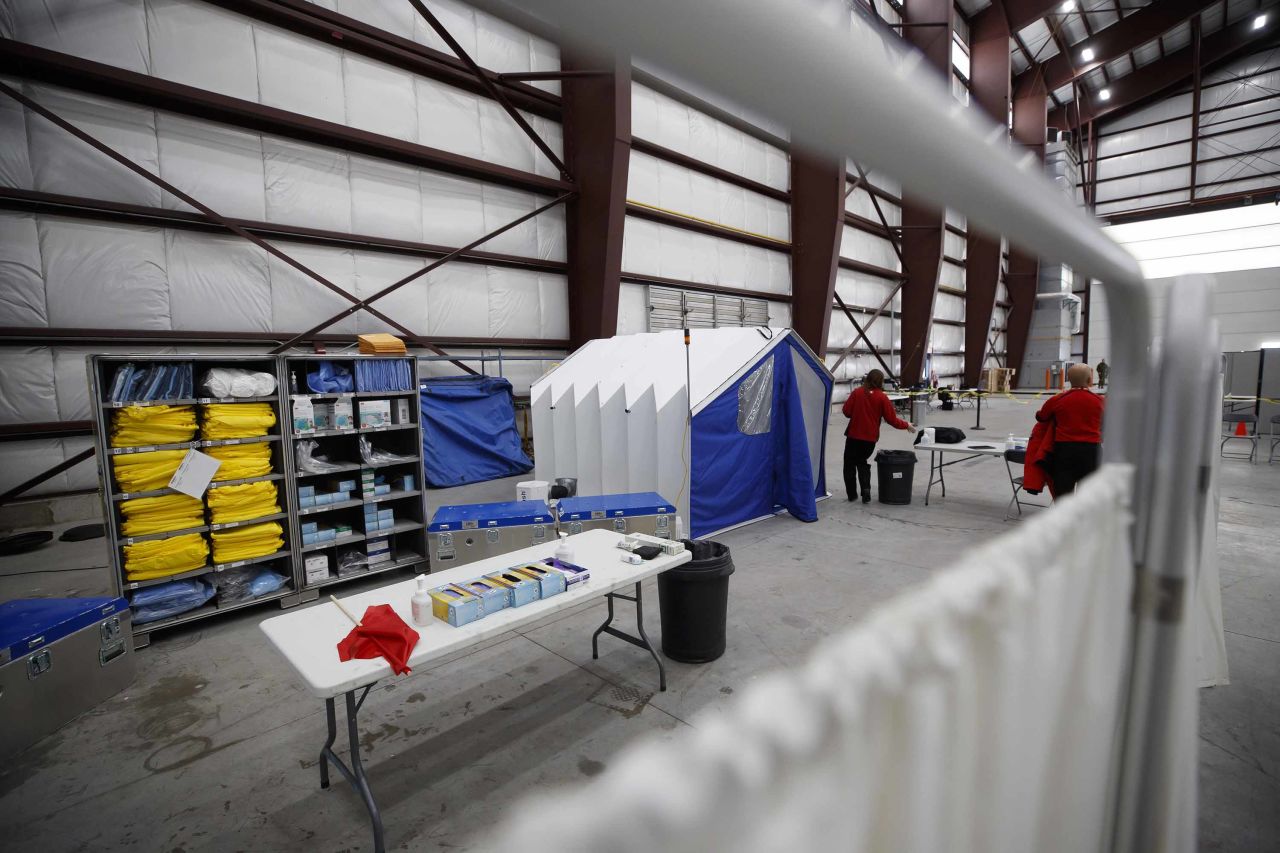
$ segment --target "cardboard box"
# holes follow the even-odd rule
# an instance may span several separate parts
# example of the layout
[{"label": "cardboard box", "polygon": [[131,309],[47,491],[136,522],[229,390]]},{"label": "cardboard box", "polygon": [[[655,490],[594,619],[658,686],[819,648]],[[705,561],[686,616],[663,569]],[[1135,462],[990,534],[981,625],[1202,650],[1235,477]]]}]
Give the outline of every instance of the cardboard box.
[{"label": "cardboard box", "polygon": [[314,534],[319,530],[318,522],[305,522],[301,524],[301,531],[302,535]]},{"label": "cardboard box", "polygon": [[315,505],[326,505],[332,502],[333,495],[331,493],[323,492],[317,492],[314,497],[314,501]]},{"label": "cardboard box", "polygon": [[314,494],[306,496],[299,496],[299,508],[305,508],[314,507],[316,504],[315,496]]},{"label": "cardboard box", "polygon": [[314,408],[311,400],[306,397],[292,397],[292,416],[293,432],[298,433],[310,433],[315,431]]},{"label": "cardboard box", "polygon": [[304,563],[306,583],[310,584],[325,580],[330,576],[329,565],[329,558],[327,554],[313,554],[306,557]]},{"label": "cardboard box", "polygon": [[405,491],[412,491],[416,488],[414,476],[411,474],[407,474],[397,478],[395,485],[399,488]]},{"label": "cardboard box", "polygon": [[394,517],[394,510],[389,508],[385,509],[379,508],[377,511],[377,516],[380,521],[392,520]]},{"label": "cardboard box", "polygon": [[359,400],[358,404],[359,414],[359,424],[361,428],[386,426],[391,423],[391,408],[389,400]]},{"label": "cardboard box", "polygon": [[330,405],[325,403],[313,402],[313,422],[317,430],[326,430],[332,428],[332,409]]},{"label": "cardboard box", "polygon": [[314,497],[316,490],[315,485],[299,485],[298,490],[298,497]]},{"label": "cardboard box", "polygon": [[331,420],[335,429],[353,429],[355,425],[353,414],[352,401],[350,397],[341,397],[332,402],[331,413]]},{"label": "cardboard box", "polygon": [[487,579],[479,578],[457,585],[481,599],[482,615],[486,616],[506,608],[509,604],[509,592],[507,588]]},{"label": "cardboard box", "polygon": [[353,479],[348,480],[342,480],[336,481],[334,485],[335,491],[350,493],[355,491],[357,487],[357,481]]},{"label": "cardboard box", "polygon": [[392,416],[393,423],[398,424],[411,424],[409,398],[398,398],[393,401]]},{"label": "cardboard box", "polygon": [[438,588],[430,592],[433,616],[455,627],[459,627],[481,618],[483,611],[481,601],[478,597],[457,586],[450,585]]},{"label": "cardboard box", "polygon": [[539,582],[541,598],[547,598],[566,591],[567,580],[564,574],[544,566],[533,564],[528,564],[513,570],[518,574],[533,578]]},{"label": "cardboard box", "polygon": [[554,570],[564,574],[566,581],[566,588],[584,582],[590,578],[590,573],[588,569],[571,563],[557,561],[553,558],[544,559],[543,564]]},{"label": "cardboard box", "polygon": [[390,484],[379,484],[374,486],[374,496],[382,496],[390,493],[391,489]]},{"label": "cardboard box", "polygon": [[334,528],[337,538],[341,538],[345,536],[351,535],[353,531],[351,525],[336,524]]},{"label": "cardboard box", "polygon": [[483,578],[508,589],[508,602],[510,607],[519,607],[540,599],[540,585],[538,581],[530,577],[509,571],[487,575]]}]

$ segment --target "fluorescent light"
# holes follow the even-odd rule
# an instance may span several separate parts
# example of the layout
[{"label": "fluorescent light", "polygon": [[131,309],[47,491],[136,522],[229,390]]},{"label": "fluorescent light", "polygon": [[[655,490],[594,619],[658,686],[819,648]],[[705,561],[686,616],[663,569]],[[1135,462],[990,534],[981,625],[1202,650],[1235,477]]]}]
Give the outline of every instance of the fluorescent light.
[{"label": "fluorescent light", "polygon": [[1059,8],[1060,13],[1065,14],[1069,13],[1075,9],[1076,5],[1075,0],[1065,0]]},{"label": "fluorescent light", "polygon": [[1081,51],[1081,59],[1086,62],[1092,61],[1095,57],[1095,53],[1093,49],[1088,46]]},{"label": "fluorescent light", "polygon": [[1255,30],[1261,29],[1267,22],[1267,14],[1258,14],[1253,20],[1252,25],[1252,29]]},{"label": "fluorescent light", "polygon": [[1106,101],[1110,99],[1111,95],[1109,88],[1104,88],[1098,91],[1098,96],[1102,101]]}]

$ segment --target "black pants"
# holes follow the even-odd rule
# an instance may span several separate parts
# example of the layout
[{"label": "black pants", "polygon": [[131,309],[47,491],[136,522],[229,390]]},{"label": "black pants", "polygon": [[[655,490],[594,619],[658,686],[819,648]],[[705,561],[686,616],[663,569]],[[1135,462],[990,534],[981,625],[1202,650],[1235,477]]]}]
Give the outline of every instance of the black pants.
[{"label": "black pants", "polygon": [[1073,492],[1078,482],[1093,472],[1099,465],[1100,444],[1081,442],[1055,442],[1052,455],[1051,473],[1056,497]]},{"label": "black pants", "polygon": [[875,449],[875,443],[847,437],[844,451],[843,474],[848,499],[853,500],[858,493],[857,483],[861,482],[861,494],[869,497],[871,488],[871,469],[869,460]]}]

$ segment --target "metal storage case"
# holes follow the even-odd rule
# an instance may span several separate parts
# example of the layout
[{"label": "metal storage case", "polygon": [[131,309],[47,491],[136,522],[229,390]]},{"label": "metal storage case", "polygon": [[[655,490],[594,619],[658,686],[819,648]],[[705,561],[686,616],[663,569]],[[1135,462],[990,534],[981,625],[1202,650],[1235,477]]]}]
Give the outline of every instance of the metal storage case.
[{"label": "metal storage case", "polygon": [[428,528],[431,561],[434,567],[447,567],[461,565],[549,541],[554,537],[553,515],[544,501],[518,501],[486,504],[443,506],[436,511]]},{"label": "metal storage case", "polygon": [[129,685],[135,673],[129,609],[124,598],[99,597],[93,598],[23,599],[0,604],[0,720],[0,761],[15,755]]},{"label": "metal storage case", "polygon": [[675,507],[655,492],[644,492],[598,496],[565,498],[559,501],[557,508],[559,532],[572,535],[593,529],[605,529],[628,534],[642,533],[663,538],[673,538]]},{"label": "metal storage case", "polygon": [[[127,493],[117,485],[113,461],[118,456],[160,450],[181,450],[266,443],[270,447],[271,473],[257,477],[212,482],[210,489],[260,482],[283,483],[291,469],[282,437],[289,414],[281,408],[279,359],[270,355],[90,355],[87,361],[96,448],[115,591],[123,596],[142,588],[182,579],[211,577],[215,573],[260,563],[289,578],[283,588],[251,599],[222,602],[216,596],[203,605],[180,614],[133,627],[136,647],[148,645],[150,632],[265,601],[280,600],[283,607],[298,603],[296,572],[294,568],[290,519],[292,506],[290,489],[278,489],[280,512],[257,518],[220,524],[209,524],[207,508],[205,523],[197,527],[132,536],[123,534],[121,503],[131,499],[177,494],[170,487]],[[192,406],[198,411],[212,403],[266,403],[275,414],[277,423],[265,436],[209,440],[197,437],[181,443],[113,448],[110,441],[112,412],[132,406]],[[153,579],[129,581],[122,554],[125,545],[195,533],[208,538],[210,533],[272,521],[279,523],[284,530],[283,547],[270,555],[217,564],[211,555],[203,567]],[[117,370],[128,363],[147,368],[163,365],[191,365],[194,396],[174,399],[115,399],[113,384]],[[274,393],[259,397],[212,398],[200,395],[201,373],[217,366],[269,373],[278,382]]]}]

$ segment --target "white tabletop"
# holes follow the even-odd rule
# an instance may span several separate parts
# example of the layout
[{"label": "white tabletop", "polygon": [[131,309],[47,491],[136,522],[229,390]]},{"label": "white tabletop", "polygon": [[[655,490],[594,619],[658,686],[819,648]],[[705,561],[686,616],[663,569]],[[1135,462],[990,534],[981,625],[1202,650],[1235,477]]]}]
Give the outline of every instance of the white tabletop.
[{"label": "white tabletop", "polygon": [[[590,530],[568,538],[574,551],[573,562],[590,570],[590,580],[571,586],[564,593],[517,608],[508,608],[458,628],[433,618],[427,626],[413,626],[410,600],[416,589],[416,580],[410,579],[340,599],[358,619],[369,605],[387,604],[421,636],[407,663],[414,668],[482,641],[656,575],[693,559],[688,550],[676,556],[662,555],[636,566],[621,562],[622,551],[615,546],[623,535],[608,530]],[[316,697],[330,698],[377,681],[393,674],[390,666],[382,658],[339,661],[336,646],[354,627],[350,619],[329,601],[306,609],[291,612],[262,621],[260,627]],[[430,589],[468,580],[553,556],[558,543],[551,542],[428,575]]]},{"label": "white tabletop", "polygon": [[1007,442],[1003,439],[995,440],[967,439],[963,442],[942,444],[923,441],[913,446],[913,450],[920,451],[952,452],[979,455],[1004,456]]}]

